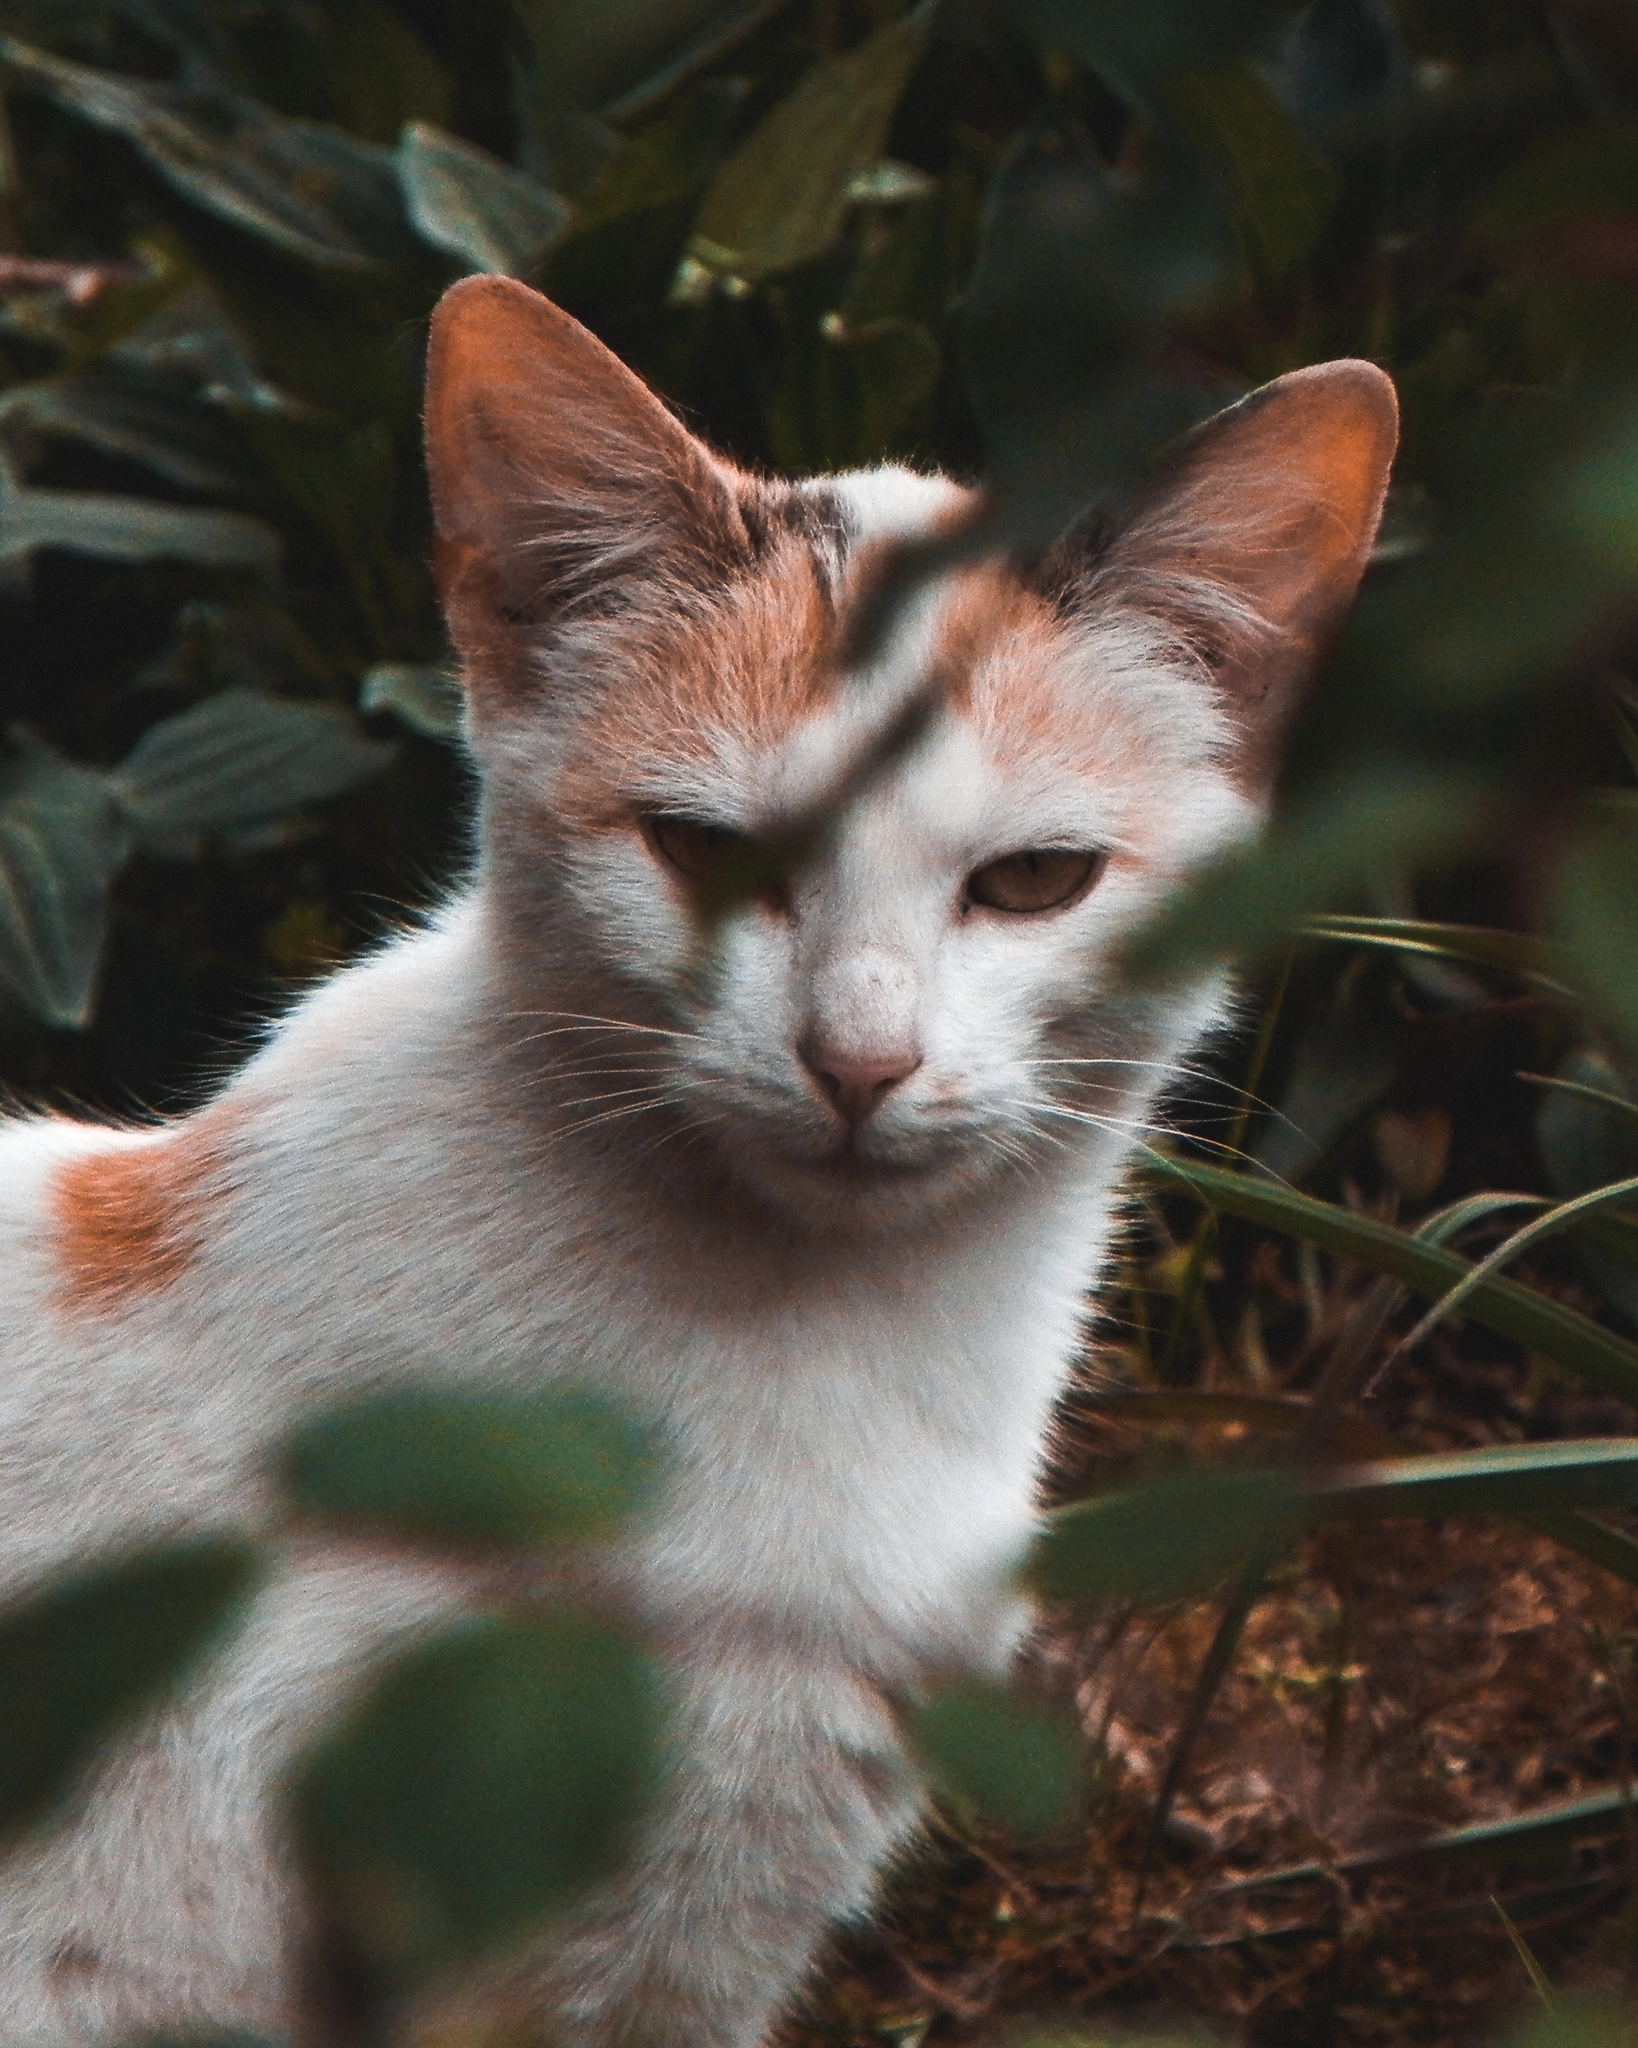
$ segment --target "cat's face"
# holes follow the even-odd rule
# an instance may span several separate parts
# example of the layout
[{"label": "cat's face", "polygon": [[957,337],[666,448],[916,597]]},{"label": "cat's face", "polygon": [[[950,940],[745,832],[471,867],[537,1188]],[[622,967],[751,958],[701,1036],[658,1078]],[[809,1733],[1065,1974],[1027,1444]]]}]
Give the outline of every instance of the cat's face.
[{"label": "cat's face", "polygon": [[965,516],[969,496],[942,480],[885,470],[794,488],[738,477],[687,436],[591,338],[523,288],[488,279],[456,289],[435,340],[428,429],[451,625],[467,662],[475,738],[489,778],[489,887],[500,900],[515,985],[566,1120],[644,1150],[706,1146],[747,1183],[815,1225],[872,1225],[935,1209],[1011,1173],[1127,1143],[1161,1074],[1211,1017],[1211,988],[1155,998],[1122,987],[1113,960],[1120,941],[1187,871],[1255,822],[1273,740],[1311,646],[1351,587],[1374,524],[1393,435],[1374,373],[1355,365],[1348,390],[1305,394],[1306,416],[1209,438],[1123,534],[1093,553],[1070,546],[1029,575],[997,562],[961,569],[924,590],[865,668],[852,659],[853,621],[891,546]]}]

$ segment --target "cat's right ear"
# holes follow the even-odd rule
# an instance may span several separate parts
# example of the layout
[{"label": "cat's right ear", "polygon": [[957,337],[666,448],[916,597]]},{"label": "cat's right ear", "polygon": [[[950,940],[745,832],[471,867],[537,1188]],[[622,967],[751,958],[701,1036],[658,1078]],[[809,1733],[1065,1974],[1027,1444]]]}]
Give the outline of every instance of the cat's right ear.
[{"label": "cat's right ear", "polygon": [[557,627],[660,600],[668,589],[716,586],[749,546],[731,471],[721,464],[600,341],[540,294],[504,276],[465,279],[447,292],[433,314],[428,352],[426,436],[439,588],[470,690],[514,697],[535,687],[537,655]]}]

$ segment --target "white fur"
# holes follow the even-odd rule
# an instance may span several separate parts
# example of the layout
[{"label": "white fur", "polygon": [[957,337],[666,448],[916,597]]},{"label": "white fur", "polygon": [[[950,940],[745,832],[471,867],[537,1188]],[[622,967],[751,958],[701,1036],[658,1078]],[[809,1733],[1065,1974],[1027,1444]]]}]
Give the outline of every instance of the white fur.
[{"label": "white fur", "polygon": [[[681,1709],[683,1765],[639,1868],[532,1966],[569,2048],[652,2035],[672,2048],[753,2048],[835,1916],[858,1912],[915,1809],[884,1694],[958,1665],[1002,1668],[1026,1618],[1008,1580],[1030,1535],[1042,1440],[1080,1337],[1132,1134],[1148,1125],[1161,1083],[1219,1011],[1216,985],[1160,1000],[1118,990],[1110,951],[1176,878],[1250,823],[1221,763],[1225,728],[1205,684],[1156,628],[1112,612],[1064,653],[1064,720],[1109,727],[1111,769],[1097,776],[1047,752],[1006,768],[952,712],[850,811],[840,836],[794,882],[792,918],[744,907],[702,965],[698,922],[635,830],[536,849],[556,745],[516,724],[485,737],[492,788],[478,880],[426,930],[397,940],[298,1004],[215,1107],[233,1165],[192,1268],[113,1317],[62,1301],[48,1202],[54,1167],[88,1150],[173,1142],[38,1120],[0,1132],[0,1439],[4,1588],[17,1595],[53,1566],[189,1530],[268,1529],[267,1452],[307,1406],[424,1372],[513,1387],[560,1379],[607,1390],[664,1425],[674,1485],[664,1518],[610,1555],[608,1588],[666,1643]],[[302,1924],[271,1797],[289,1757],[383,1649],[482,1593],[453,1568],[316,1539],[278,1544],[279,1577],[202,1692],[111,1757],[67,1828],[12,1857],[0,1890],[0,2036],[17,2048],[86,2042],[194,2021],[289,2032]],[[634,765],[648,799],[765,830],[798,811],[919,676],[937,595],[878,675],[769,751],[722,734],[704,766]],[[959,914],[961,880],[988,859],[1039,844],[1111,846],[1122,855],[1082,903],[1039,919]],[[833,1038],[914,1037],[924,1059],[840,1160],[837,1123],[792,1049],[813,1019]],[[948,487],[890,472],[845,484],[857,525],[900,533],[942,509]]]}]

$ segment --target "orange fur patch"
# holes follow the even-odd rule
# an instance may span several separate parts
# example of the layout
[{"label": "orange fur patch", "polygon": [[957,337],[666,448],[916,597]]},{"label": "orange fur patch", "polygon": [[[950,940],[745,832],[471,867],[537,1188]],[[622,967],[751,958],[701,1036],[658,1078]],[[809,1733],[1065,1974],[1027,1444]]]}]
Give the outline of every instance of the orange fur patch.
[{"label": "orange fur patch", "polygon": [[655,765],[709,758],[713,732],[727,732],[753,749],[775,743],[829,700],[835,689],[842,636],[812,553],[795,537],[751,577],[728,587],[709,615],[611,639],[610,671],[613,677],[581,720],[577,740],[554,792],[554,808],[563,822],[583,831],[628,824],[632,782]]},{"label": "orange fur patch", "polygon": [[49,1202],[65,1305],[110,1314],[174,1284],[189,1269],[206,1240],[211,1177],[220,1160],[216,1143],[194,1121],[134,1144],[122,1144],[66,1162],[53,1178]]}]

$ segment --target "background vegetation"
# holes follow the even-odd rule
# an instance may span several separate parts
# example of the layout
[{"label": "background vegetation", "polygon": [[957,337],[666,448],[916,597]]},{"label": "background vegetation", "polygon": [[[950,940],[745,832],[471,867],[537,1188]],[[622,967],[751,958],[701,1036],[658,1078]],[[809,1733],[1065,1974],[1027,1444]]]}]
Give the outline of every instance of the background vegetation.
[{"label": "background vegetation", "polygon": [[[1274,838],[1203,882],[1135,951],[1131,971],[1160,979],[1221,951],[1262,961],[1263,1020],[1153,1156],[1134,1242],[1063,1458],[1066,1506],[1033,1569],[1063,1613],[1036,1677],[1074,1700],[1095,1740],[1092,1804],[1046,1710],[958,1692],[916,1724],[947,1817],[942,1856],[905,1879],[887,1946],[844,1954],[794,2039],[917,2041],[985,2029],[1011,2007],[1180,2000],[1260,2041],[1465,2038],[1534,1981],[1554,2039],[1620,2039],[1623,2019],[1555,2004],[1554,1971],[1631,1978],[1631,1725],[1638,1503],[1638,703],[1638,29],[1615,0],[325,0],[0,0],[0,594],[7,650],[0,786],[0,1068],[20,1097],[128,1114],[182,1105],[277,1004],[459,870],[465,788],[427,551],[417,412],[425,315],[454,276],[504,269],[548,289],[739,459],[800,473],[895,457],[987,478],[989,544],[1029,549],[1133,482],[1168,435],[1280,370],[1352,352],[1394,371],[1406,441],[1376,566],[1302,731]],[[603,1868],[640,1812],[662,1716],[643,1653],[592,1615],[521,1609],[398,1666],[307,1769],[297,1799],[315,1885],[368,1998],[510,1937]],[[437,1408],[407,1400],[318,1422],[287,1465],[299,1512],[382,1516],[447,1541],[591,1540],[642,1497],[649,1451],[624,1421],[584,1403]],[[0,1623],[0,1825],[48,1825],[83,1753],[229,1617],[259,1568],[251,1551],[211,1545],[157,1555],[49,1594]],[[1564,1659],[1517,1675],[1535,1715],[1480,1714],[1459,1798],[1437,1668],[1467,1582],[1534,1586]],[[1292,1781],[1240,1799],[1232,1826],[1190,1782],[1275,1706]],[[1388,1620],[1415,1612],[1424,1670],[1394,1665]],[[1112,1686],[1143,1641],[1150,1720]],[[1389,1709],[1426,1726],[1385,1779]],[[993,1830],[1057,1820],[1057,1845],[1027,1853]],[[1499,1649],[1466,1693],[1499,1701],[1513,1678]],[[1474,1643],[1508,1638],[1489,1592]]]}]

